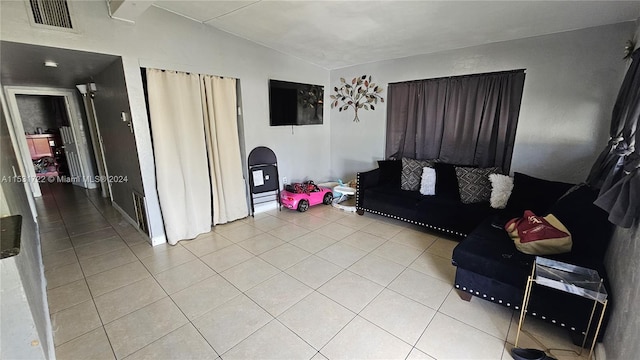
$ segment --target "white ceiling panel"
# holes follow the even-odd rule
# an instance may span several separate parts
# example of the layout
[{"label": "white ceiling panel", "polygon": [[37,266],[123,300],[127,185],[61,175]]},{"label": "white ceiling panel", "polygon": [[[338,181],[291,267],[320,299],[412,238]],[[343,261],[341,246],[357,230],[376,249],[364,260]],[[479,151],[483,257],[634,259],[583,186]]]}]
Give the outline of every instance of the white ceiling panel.
[{"label": "white ceiling panel", "polygon": [[256,1],[244,1],[240,0],[234,1],[192,1],[188,0],[174,1],[167,1],[162,0],[154,2],[154,6],[176,13],[200,22],[204,22],[232,12],[248,5],[255,3]]},{"label": "white ceiling panel", "polygon": [[633,20],[640,16],[640,2],[596,1],[274,1],[157,1],[156,5],[230,33],[330,69],[369,62],[460,48]]}]

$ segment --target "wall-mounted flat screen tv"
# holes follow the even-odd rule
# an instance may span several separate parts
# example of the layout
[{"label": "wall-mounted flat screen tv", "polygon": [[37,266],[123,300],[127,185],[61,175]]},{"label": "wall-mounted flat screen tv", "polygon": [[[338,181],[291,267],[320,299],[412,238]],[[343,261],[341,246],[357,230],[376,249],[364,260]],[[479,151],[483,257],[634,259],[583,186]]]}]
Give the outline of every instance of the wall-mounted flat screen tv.
[{"label": "wall-mounted flat screen tv", "polygon": [[323,123],[323,105],[324,87],[319,85],[306,84],[282,81],[278,80],[269,80],[269,88],[270,126],[297,125],[311,125]]}]

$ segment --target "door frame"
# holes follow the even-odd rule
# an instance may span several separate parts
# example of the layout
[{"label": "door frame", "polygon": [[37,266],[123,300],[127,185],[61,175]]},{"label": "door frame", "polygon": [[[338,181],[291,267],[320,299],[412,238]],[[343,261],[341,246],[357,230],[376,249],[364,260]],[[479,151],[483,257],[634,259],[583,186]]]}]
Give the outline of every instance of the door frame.
[{"label": "door frame", "polygon": [[77,116],[80,112],[80,107],[77,99],[75,90],[47,87],[13,86],[5,86],[4,89],[9,109],[11,115],[9,121],[14,130],[19,152],[28,178],[28,182],[34,197],[38,197],[42,196],[39,184],[36,180],[36,175],[31,158],[26,139],[24,129],[17,102],[16,95],[59,96],[65,98],[65,106],[73,137],[78,149],[78,154],[82,176],[81,183],[84,188],[92,189],[97,187],[97,183],[88,180],[92,174],[87,142],[82,123],[82,119]]},{"label": "door frame", "polygon": [[89,90],[89,85],[88,83],[86,92],[81,92],[81,95],[88,124],[90,137],[92,142],[93,152],[96,163],[98,174],[102,180],[99,182],[101,191],[103,197],[108,197],[113,204],[113,198],[112,187],[106,161],[104,154],[104,146],[98,121],[94,101],[95,91]]}]

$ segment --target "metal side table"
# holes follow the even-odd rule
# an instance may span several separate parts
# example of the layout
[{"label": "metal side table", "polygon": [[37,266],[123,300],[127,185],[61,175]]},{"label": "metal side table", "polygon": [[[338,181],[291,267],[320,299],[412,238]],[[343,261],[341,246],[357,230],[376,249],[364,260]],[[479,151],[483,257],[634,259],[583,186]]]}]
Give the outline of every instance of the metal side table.
[{"label": "metal side table", "polygon": [[581,354],[585,345],[594,320],[598,304],[602,304],[589,354],[588,359],[592,359],[593,353],[607,305],[607,299],[608,295],[601,278],[596,270],[586,268],[541,257],[536,257],[532,272],[528,278],[519,320],[517,333],[514,347],[518,347],[519,336],[524,322],[528,307],[532,289],[534,283],[593,300],[594,304],[592,309],[579,356]]}]

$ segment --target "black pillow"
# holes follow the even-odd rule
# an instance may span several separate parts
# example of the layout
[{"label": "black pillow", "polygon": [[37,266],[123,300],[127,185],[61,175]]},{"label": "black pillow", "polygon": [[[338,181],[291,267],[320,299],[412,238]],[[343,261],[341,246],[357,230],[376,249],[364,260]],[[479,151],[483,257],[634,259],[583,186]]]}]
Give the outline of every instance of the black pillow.
[{"label": "black pillow", "polygon": [[583,184],[561,198],[548,209],[548,213],[555,215],[567,228],[572,236],[573,244],[572,253],[590,260],[585,263],[579,264],[584,266],[589,265],[589,261],[602,262],[610,240],[613,226],[608,220],[608,213],[593,204],[598,195],[599,191],[585,184]]},{"label": "black pillow", "polygon": [[380,170],[379,180],[379,184],[387,185],[394,188],[398,188],[400,187],[402,168],[402,160],[378,160],[378,166]]},{"label": "black pillow", "polygon": [[544,214],[550,206],[554,204],[557,200],[574,185],[567,183],[541,179],[516,172],[514,175],[514,186],[506,207],[507,210],[521,217],[524,210],[531,210],[537,215]]},{"label": "black pillow", "polygon": [[436,162],[434,166],[436,173],[436,195],[445,197],[450,198],[454,200],[460,200],[460,195],[459,190],[458,181],[455,169],[455,165],[451,164],[444,163],[440,163]]}]

